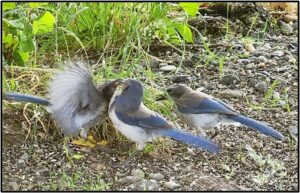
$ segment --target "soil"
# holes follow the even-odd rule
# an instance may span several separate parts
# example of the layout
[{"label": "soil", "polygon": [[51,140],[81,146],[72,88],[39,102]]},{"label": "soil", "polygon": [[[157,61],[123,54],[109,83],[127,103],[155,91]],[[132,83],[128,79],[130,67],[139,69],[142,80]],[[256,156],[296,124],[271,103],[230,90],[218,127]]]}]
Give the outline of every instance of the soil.
[{"label": "soil", "polygon": [[[31,127],[36,130],[36,138],[26,137],[28,125],[21,108],[15,109],[3,109],[2,148],[2,190],[8,191],[17,190],[100,190],[95,188],[86,189],[91,180],[100,175],[104,184],[108,184],[107,190],[154,190],[215,191],[219,190],[264,191],[299,191],[298,182],[298,46],[298,39],[296,31],[291,34],[280,33],[266,35],[264,39],[259,42],[252,43],[256,50],[252,53],[246,50],[242,41],[237,38],[226,39],[222,36],[213,40],[210,45],[211,51],[229,58],[223,64],[224,68],[220,76],[219,60],[209,58],[202,44],[196,44],[187,48],[187,53],[184,60],[172,49],[157,49],[152,54],[166,61],[172,61],[172,65],[179,67],[177,72],[167,72],[160,69],[160,62],[153,61],[153,71],[157,72],[160,81],[156,83],[157,89],[177,83],[183,83],[213,96],[221,99],[230,104],[239,112],[250,117],[267,123],[285,136],[284,141],[279,141],[261,134],[246,127],[222,126],[220,134],[212,140],[222,149],[217,155],[189,147],[170,139],[159,139],[154,142],[154,149],[143,152],[134,157],[128,165],[117,167],[117,165],[129,157],[129,153],[134,147],[134,143],[127,140],[115,131],[107,121],[108,132],[97,136],[108,141],[106,146],[93,148],[79,147],[70,145],[73,154],[80,154],[84,156],[80,159],[73,159],[73,165],[67,161],[63,148],[63,137],[55,131],[54,135],[46,134],[41,125],[32,123]],[[75,180],[75,185],[70,184],[66,185],[65,174],[71,176],[79,172],[81,180]],[[264,99],[275,80],[279,81],[269,100]],[[177,120],[178,124],[196,134],[200,134],[197,130]],[[53,125],[52,130],[58,130],[53,123],[50,115],[46,114],[45,124]],[[103,131],[103,126],[97,126],[94,130]],[[261,110],[253,108],[265,104]],[[144,85],[150,85],[146,76]],[[274,92],[278,93],[280,97],[274,96]],[[208,137],[214,132],[210,131]]]}]

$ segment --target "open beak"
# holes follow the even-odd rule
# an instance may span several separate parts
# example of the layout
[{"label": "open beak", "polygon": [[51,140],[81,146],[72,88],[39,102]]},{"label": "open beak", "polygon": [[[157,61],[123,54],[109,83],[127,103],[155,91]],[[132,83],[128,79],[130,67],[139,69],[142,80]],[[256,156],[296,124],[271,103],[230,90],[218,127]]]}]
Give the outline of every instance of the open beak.
[{"label": "open beak", "polygon": [[161,94],[163,95],[157,96],[159,97],[155,99],[155,101],[159,101],[166,100],[168,99],[166,95],[165,94]]}]

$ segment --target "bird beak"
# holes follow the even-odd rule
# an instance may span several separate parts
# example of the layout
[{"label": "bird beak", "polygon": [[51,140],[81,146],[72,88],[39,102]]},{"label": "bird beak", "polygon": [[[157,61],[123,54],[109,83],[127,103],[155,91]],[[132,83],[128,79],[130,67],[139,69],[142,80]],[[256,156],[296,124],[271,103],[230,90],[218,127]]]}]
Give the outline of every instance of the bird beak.
[{"label": "bird beak", "polygon": [[121,79],[117,79],[116,78],[115,83],[117,86],[122,85],[126,84],[125,83],[125,80]]},{"label": "bird beak", "polygon": [[166,95],[159,95],[161,96],[157,96],[159,97],[154,100],[158,101],[167,100],[168,99]]}]

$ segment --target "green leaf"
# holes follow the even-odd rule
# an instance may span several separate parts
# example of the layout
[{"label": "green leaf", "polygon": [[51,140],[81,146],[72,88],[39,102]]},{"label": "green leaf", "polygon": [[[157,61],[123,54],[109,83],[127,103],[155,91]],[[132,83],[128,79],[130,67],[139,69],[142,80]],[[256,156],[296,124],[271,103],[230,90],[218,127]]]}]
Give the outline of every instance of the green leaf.
[{"label": "green leaf", "polygon": [[77,160],[82,159],[80,158],[84,158],[84,155],[79,154],[75,154],[74,156],[73,154],[73,158]]},{"label": "green leaf", "polygon": [[10,33],[8,34],[2,33],[3,43],[5,48],[9,48],[13,50],[15,50],[16,46],[18,45],[19,41],[18,37]]},{"label": "green leaf", "polygon": [[20,44],[19,49],[23,52],[29,52],[33,50],[34,50],[35,46],[32,33],[32,27],[30,23],[26,23],[24,26],[24,31],[19,30],[18,32],[19,34]]},{"label": "green leaf", "polygon": [[29,57],[29,52],[25,52],[19,51],[18,53],[20,56],[23,62],[26,63],[28,61]]},{"label": "green leaf", "polygon": [[190,43],[194,43],[193,35],[191,30],[189,26],[190,25],[179,23],[174,23],[174,25],[176,29],[180,34],[186,42]]},{"label": "green leaf", "polygon": [[12,2],[3,2],[2,6],[3,4],[3,11],[11,9],[14,9],[16,7],[16,3]]},{"label": "green leaf", "polygon": [[42,17],[37,20],[33,22],[33,34],[36,35],[44,34],[52,31],[54,27],[55,19],[53,15],[48,11],[46,11],[44,15]]},{"label": "green leaf", "polygon": [[18,32],[20,33],[20,42],[19,49],[23,52],[28,52],[34,50],[34,43],[32,37],[27,35],[27,34],[22,31]]},{"label": "green leaf", "polygon": [[186,2],[188,3],[179,3],[179,4],[186,13],[191,16],[196,16],[196,14],[198,11],[200,3],[192,3]]},{"label": "green leaf", "polygon": [[14,62],[19,66],[24,66],[25,62],[27,62],[29,58],[29,52],[23,52],[19,50],[20,51],[14,52],[13,57]]},{"label": "green leaf", "polygon": [[34,8],[41,7],[49,4],[48,3],[48,2],[39,3],[35,2],[31,2],[30,4],[29,2],[29,7]]}]

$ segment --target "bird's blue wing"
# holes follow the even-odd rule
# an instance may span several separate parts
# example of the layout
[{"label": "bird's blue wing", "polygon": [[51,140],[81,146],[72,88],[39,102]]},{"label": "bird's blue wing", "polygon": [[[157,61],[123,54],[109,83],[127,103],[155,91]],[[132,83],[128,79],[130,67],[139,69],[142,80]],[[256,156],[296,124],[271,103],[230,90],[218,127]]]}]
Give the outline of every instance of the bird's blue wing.
[{"label": "bird's blue wing", "polygon": [[178,108],[179,112],[189,114],[193,114],[212,113],[231,114],[235,114],[235,113],[231,108],[230,106],[223,102],[209,98],[205,98],[196,102],[191,102],[187,101],[184,105],[180,105]]},{"label": "bird's blue wing", "polygon": [[119,119],[123,122],[130,125],[135,126],[141,127],[147,129],[168,129],[172,128],[172,124],[171,126],[164,118],[157,114],[153,114],[145,116],[141,116],[129,114],[122,112],[120,112],[116,111],[116,114]]}]

